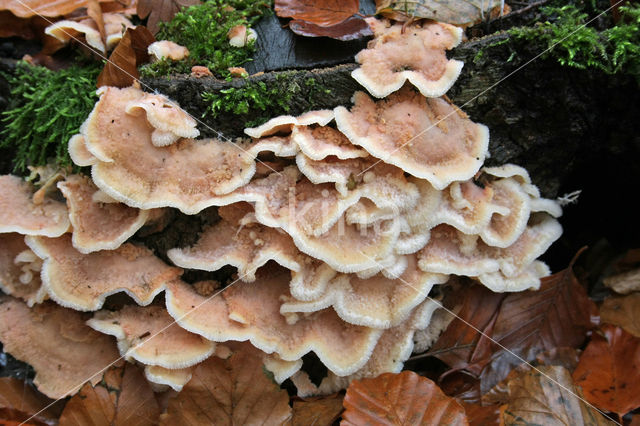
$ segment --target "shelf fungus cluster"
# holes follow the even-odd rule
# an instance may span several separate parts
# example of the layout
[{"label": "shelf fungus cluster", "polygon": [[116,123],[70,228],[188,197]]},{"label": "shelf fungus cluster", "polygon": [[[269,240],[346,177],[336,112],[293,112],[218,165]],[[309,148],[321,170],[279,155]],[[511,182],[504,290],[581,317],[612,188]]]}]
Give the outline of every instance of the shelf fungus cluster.
[{"label": "shelf fungus cluster", "polygon": [[[561,234],[559,205],[542,197],[525,170],[513,164],[483,169],[490,139],[487,127],[473,122],[444,96],[458,76],[462,63],[447,59],[444,52],[460,42],[461,30],[438,22],[407,26],[372,20],[376,38],[356,59],[362,65],[352,74],[366,90],[354,94],[352,106],[279,117],[244,132],[251,137],[239,143],[200,138],[195,121],[170,99],[135,88],[100,88],[100,98],[78,134],[69,143],[70,156],[77,165],[91,168],[91,177],[71,174],[56,184],[59,191],[34,198],[34,187],[15,176],[0,177],[0,285],[6,294],[0,303],[0,338],[6,351],[34,366],[38,388],[51,397],[67,396],[80,386],[76,379],[90,377],[118,357],[144,365],[149,381],[180,390],[197,364],[211,356],[228,356],[230,341],[248,341],[264,353],[264,363],[279,383],[290,378],[303,395],[335,391],[354,378],[400,370],[418,341],[424,350],[446,323],[433,289],[463,276],[473,278],[496,292],[536,289],[549,270],[538,258]],[[135,236],[141,228],[156,223],[151,232],[162,232],[162,219],[172,208],[190,216],[211,208],[219,219],[204,228],[191,245],[154,253]],[[184,270],[216,271],[230,265],[238,271],[225,284],[214,281],[185,282]],[[302,358],[312,351],[330,372],[318,387],[304,373]],[[106,297],[121,292],[128,294],[127,304],[105,305]]]}]

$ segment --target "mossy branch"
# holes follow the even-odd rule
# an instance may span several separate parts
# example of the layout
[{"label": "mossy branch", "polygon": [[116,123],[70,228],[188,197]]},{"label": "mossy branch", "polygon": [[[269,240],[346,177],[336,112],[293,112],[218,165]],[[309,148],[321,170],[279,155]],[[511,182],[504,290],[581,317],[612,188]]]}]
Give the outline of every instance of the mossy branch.
[{"label": "mossy branch", "polygon": [[538,44],[546,45],[549,50],[548,56],[554,57],[563,65],[583,69],[592,68],[599,69],[609,74],[623,72],[634,76],[640,83],[640,6],[628,6],[620,7],[621,18],[617,24],[609,28],[600,31],[588,25],[589,15],[574,5],[567,5],[562,7],[546,7],[541,10],[549,19],[543,23],[539,23],[531,27],[512,28],[507,31],[512,40],[522,42],[534,41]]},{"label": "mossy branch", "polygon": [[232,87],[215,92],[205,92],[201,95],[204,102],[208,104],[205,114],[214,117],[221,113],[230,113],[238,116],[244,123],[245,128],[259,125],[276,116],[289,112],[292,99],[305,93],[311,106],[316,102],[316,98],[321,94],[330,92],[326,88],[321,86],[314,78],[308,78],[303,83],[305,87],[301,87],[294,79],[284,74],[277,77],[274,84],[268,86],[265,82],[252,82],[248,79],[243,87],[236,88]]}]

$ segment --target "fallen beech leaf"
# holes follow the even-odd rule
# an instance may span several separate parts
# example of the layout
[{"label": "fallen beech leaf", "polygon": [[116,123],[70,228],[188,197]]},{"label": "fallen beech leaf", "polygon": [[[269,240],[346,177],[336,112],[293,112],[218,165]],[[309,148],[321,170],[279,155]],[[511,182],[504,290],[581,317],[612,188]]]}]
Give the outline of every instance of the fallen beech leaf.
[{"label": "fallen beech leaf", "polygon": [[[533,361],[537,354],[558,347],[578,347],[582,345],[589,330],[593,328],[597,310],[594,303],[588,298],[585,290],[576,278],[571,267],[543,279],[539,290],[509,294],[502,303],[491,338],[507,349],[494,345],[495,351],[491,357],[491,361],[481,372],[481,393],[486,392],[506,377],[510,371],[524,360]],[[512,352],[520,357],[513,356]]]},{"label": "fallen beech leaf", "polygon": [[398,374],[386,373],[372,379],[365,379],[353,381],[348,387],[344,400],[345,411],[342,416],[342,425],[384,424],[389,425],[413,425],[452,424],[461,425],[468,424],[463,407],[455,399],[445,396],[434,382],[410,371],[405,371]]},{"label": "fallen beech leaf", "polygon": [[201,3],[199,0],[138,0],[137,7],[137,15],[142,19],[148,18],[146,26],[149,31],[155,35],[159,29],[159,22],[169,22],[177,12],[179,12],[181,8]]},{"label": "fallen beech leaf", "polygon": [[324,397],[312,398],[301,400],[295,400],[293,403],[293,414],[291,426],[304,426],[308,425],[321,426],[330,426],[337,420],[343,410],[343,396],[339,394],[334,394]]},{"label": "fallen beech leaf", "polygon": [[359,8],[359,0],[276,0],[274,6],[277,16],[285,18],[291,18],[304,21],[324,27],[339,24],[357,13]]},{"label": "fallen beech leaf", "polygon": [[488,15],[493,8],[497,7],[501,4],[501,0],[387,0],[376,0],[376,14],[381,14],[385,17],[399,21],[406,21],[415,18],[425,18],[458,25],[470,25],[481,20]]},{"label": "fallen beech leaf", "polygon": [[[487,339],[480,335],[475,329],[478,329],[491,336],[499,307],[506,295],[502,293],[494,293],[483,286],[475,284],[462,289],[462,306],[457,316],[449,325],[433,346],[426,354],[436,357],[452,368],[445,375],[461,369],[473,370],[473,374],[478,374],[487,361],[485,351]],[[480,361],[484,359],[484,363]]]},{"label": "fallen beech leaf", "polygon": [[7,377],[2,377],[0,380],[0,418],[6,420],[21,422],[25,421],[38,412],[38,415],[33,419],[29,420],[30,423],[37,424],[46,424],[47,421],[56,420],[60,412],[56,409],[57,405],[44,409],[54,401],[39,392],[29,384],[15,378]]},{"label": "fallen beech leaf", "polygon": [[536,365],[548,365],[561,366],[565,368],[570,372],[573,372],[577,366],[579,361],[579,353],[575,348],[569,347],[558,347],[542,353],[539,353],[536,357]]},{"label": "fallen beech leaf", "polygon": [[[535,366],[545,365],[546,366],[561,366],[571,373],[574,371],[579,361],[578,351],[573,348],[562,347],[560,348],[555,348],[549,351],[537,355],[536,358]],[[509,381],[519,374],[522,374],[532,370],[532,367],[528,364],[522,363],[512,370],[504,380],[497,384],[491,389],[482,395],[481,400],[483,405],[492,404],[504,404],[509,402],[509,389],[508,385]]]},{"label": "fallen beech leaf", "polygon": [[106,45],[106,33],[104,21],[101,6],[98,0],[87,0],[87,13],[89,17],[93,19],[97,26],[103,43]]},{"label": "fallen beech leaf", "polygon": [[335,25],[327,26],[322,26],[303,20],[294,20],[289,23],[289,28],[295,33],[302,36],[313,37],[328,37],[344,41],[352,40],[373,35],[373,33],[368,25],[362,18],[356,16],[352,16],[343,21]]},{"label": "fallen beech leaf", "polygon": [[0,12],[0,38],[6,38],[15,36],[24,39],[34,39],[40,37],[39,31],[44,31],[44,26],[38,28],[35,24],[34,20],[39,20],[39,17],[31,18],[21,18],[14,15],[9,11],[4,10]]},{"label": "fallen beech leaf", "polygon": [[[79,8],[87,6],[87,0],[58,0],[54,1],[48,0],[0,0],[0,10],[8,10],[18,17],[26,18],[37,15],[47,17],[59,17],[70,13]],[[106,2],[111,0],[97,0],[101,2]]]},{"label": "fallen beech leaf", "polygon": [[130,86],[140,76],[136,67],[148,61],[147,46],[155,41],[153,35],[143,26],[140,25],[134,28],[128,28],[120,41],[110,56],[97,80],[97,87],[105,86],[126,87]]},{"label": "fallen beech leaf", "polygon": [[281,390],[277,384],[268,378],[264,370],[261,352],[247,344],[237,345],[233,354],[226,360],[213,356],[198,365],[194,371],[191,379],[177,396],[169,400],[167,412],[161,415],[161,425],[187,424],[192,425],[207,424],[226,425],[257,424],[282,424],[291,417],[291,409],[288,404],[289,398],[285,390]]},{"label": "fallen beech leaf", "polygon": [[538,369],[518,373],[508,382],[509,402],[504,412],[503,420],[505,424],[573,425],[601,425],[612,424],[599,413],[583,401],[579,388],[574,385],[570,374],[565,368],[558,366],[543,366]]},{"label": "fallen beech leaf", "polygon": [[160,409],[153,392],[140,367],[127,363],[124,368],[114,368],[105,373],[105,381],[106,386],[100,385],[93,387],[89,384],[84,385],[80,392],[70,399],[60,417],[60,426],[81,425],[111,425],[115,426],[126,425],[140,426],[157,424],[160,413]]},{"label": "fallen beech leaf", "polygon": [[640,406],[640,338],[635,337],[618,327],[606,324],[601,327],[602,333],[594,333],[590,342],[581,356],[580,361],[573,375],[576,384],[581,386],[587,400],[603,410],[617,413],[620,417]]},{"label": "fallen beech leaf", "polygon": [[640,317],[637,312],[640,312],[640,293],[633,293],[626,296],[620,297],[610,297],[606,299],[600,308],[600,315],[602,323],[607,323],[619,326],[636,337],[640,337]]},{"label": "fallen beech leaf", "polygon": [[479,404],[472,404],[459,401],[464,408],[470,426],[476,425],[480,426],[491,425],[500,425],[501,413],[506,406],[504,405],[495,405],[483,406]]}]

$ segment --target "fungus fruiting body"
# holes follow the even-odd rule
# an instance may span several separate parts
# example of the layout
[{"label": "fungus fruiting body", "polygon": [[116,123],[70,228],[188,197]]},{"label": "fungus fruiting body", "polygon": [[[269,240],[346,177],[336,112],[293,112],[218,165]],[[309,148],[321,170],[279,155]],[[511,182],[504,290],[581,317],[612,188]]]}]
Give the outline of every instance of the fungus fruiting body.
[{"label": "fungus fruiting body", "polygon": [[[123,307],[95,312],[89,322],[92,337],[132,362],[144,363],[146,377],[155,384],[180,390],[200,363],[231,341],[246,341],[263,352],[265,366],[280,383],[290,377],[301,395],[336,391],[353,379],[401,370],[417,340],[424,351],[446,324],[431,290],[464,275],[498,292],[535,289],[550,269],[537,259],[561,234],[559,205],[541,197],[525,169],[512,165],[481,168],[488,153],[489,129],[473,121],[448,100],[441,97],[457,77],[461,64],[446,58],[445,51],[460,42],[461,30],[436,22],[403,26],[369,19],[377,38],[356,58],[361,67],[352,74],[369,93],[355,92],[352,106],[278,117],[245,132],[253,140],[236,143],[200,138],[195,119],[163,95],[146,93],[136,87],[99,89],[99,101],[68,147],[75,164],[91,167],[91,178],[71,175],[57,185],[67,202],[50,197],[35,200],[31,186],[14,176],[0,176],[0,237],[7,242],[0,253],[0,287],[31,306],[52,298],[38,309],[57,312],[98,311],[111,293],[124,292],[131,298]],[[140,228],[173,207],[190,216],[205,211],[217,218],[186,244],[168,248],[165,258],[176,266],[168,265],[134,236]],[[50,370],[31,350],[25,350],[9,330],[0,326],[0,336],[7,350],[36,367],[42,390],[53,397],[66,394],[48,384]],[[10,317],[8,305],[16,308],[34,337],[58,332],[53,325],[42,325],[24,303],[12,298],[0,301],[0,315]],[[229,265],[238,270],[229,284],[208,279],[189,284],[183,270],[224,271]],[[318,387],[305,376],[302,357],[313,351],[330,372]],[[164,291],[164,306],[153,298]],[[231,344],[230,352],[247,346]]]}]

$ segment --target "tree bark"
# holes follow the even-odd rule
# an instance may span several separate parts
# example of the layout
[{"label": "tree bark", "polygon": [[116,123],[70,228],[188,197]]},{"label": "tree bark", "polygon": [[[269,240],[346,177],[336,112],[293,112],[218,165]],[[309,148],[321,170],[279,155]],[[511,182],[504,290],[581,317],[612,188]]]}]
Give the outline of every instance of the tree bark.
[{"label": "tree bark", "polygon": [[[623,75],[610,76],[598,71],[574,69],[562,66],[553,57],[537,57],[545,46],[515,46],[509,42],[497,45],[509,36],[496,34],[463,44],[451,52],[451,57],[464,61],[465,65],[461,75],[447,96],[474,120],[490,127],[490,157],[486,165],[513,163],[526,167],[545,196],[554,197],[581,170],[592,164],[613,161],[637,153],[640,144],[636,117],[640,116],[640,98],[628,95],[637,90],[637,83],[631,77]],[[355,91],[363,89],[349,75],[358,65],[352,63],[321,69],[263,73],[244,80],[222,81],[211,78],[197,79],[186,76],[176,76],[169,79],[144,79],[145,90],[156,90],[167,95],[197,117],[203,117],[200,129],[203,135],[211,137],[219,136],[218,131],[227,138],[241,137],[245,121],[254,118],[222,114],[214,118],[204,115],[207,108],[200,95],[205,91],[211,92],[231,87],[238,87],[253,81],[261,81],[269,85],[285,73],[301,88],[299,96],[292,101],[290,114],[296,115],[310,109],[308,88],[302,83],[311,77],[331,91],[315,98],[314,108],[332,108],[338,105],[350,105],[350,98]],[[629,164],[637,177],[638,165]]]}]

